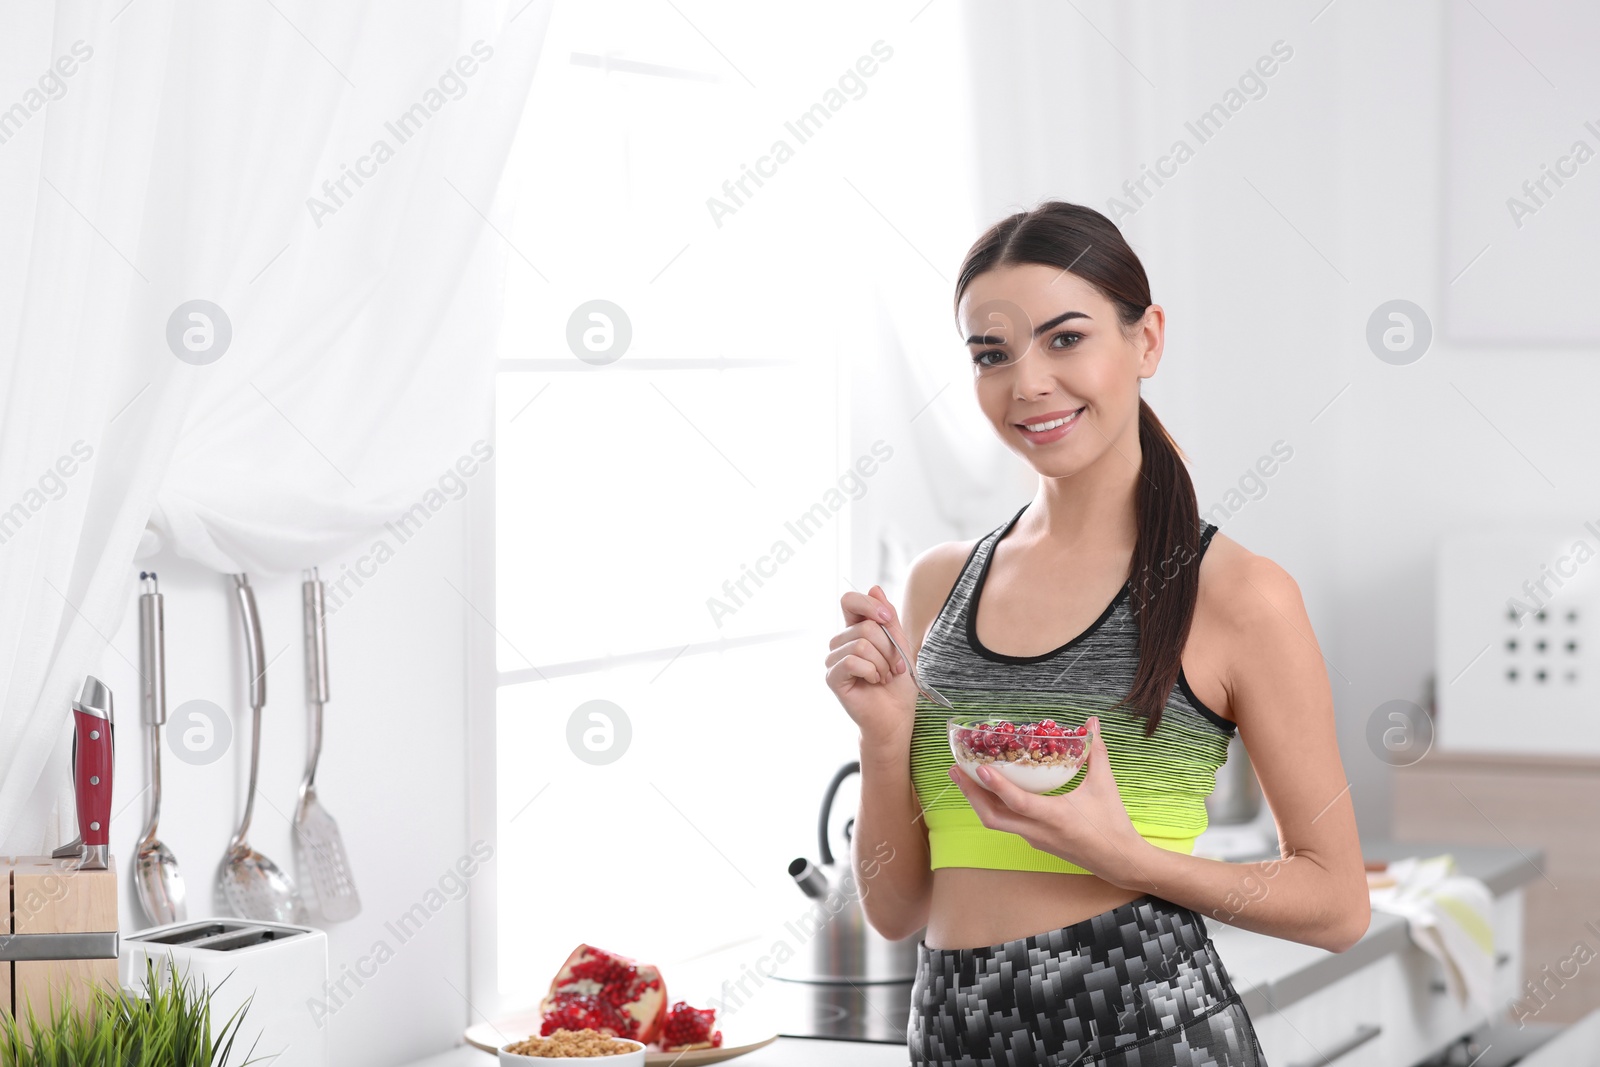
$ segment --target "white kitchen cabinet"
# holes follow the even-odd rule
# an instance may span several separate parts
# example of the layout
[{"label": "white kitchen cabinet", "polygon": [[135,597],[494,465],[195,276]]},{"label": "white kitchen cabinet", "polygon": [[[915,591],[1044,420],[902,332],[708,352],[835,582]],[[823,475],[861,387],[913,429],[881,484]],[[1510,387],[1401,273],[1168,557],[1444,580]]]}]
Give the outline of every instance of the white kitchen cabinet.
[{"label": "white kitchen cabinet", "polygon": [[[1327,1064],[1409,1066],[1439,1051],[1462,1034],[1487,1022],[1481,1011],[1460,1005],[1445,984],[1441,964],[1409,940],[1405,946],[1310,994],[1267,1014],[1252,1016],[1269,1067],[1322,1067]],[[1519,889],[1495,897],[1493,923],[1496,939],[1495,1018],[1504,1018],[1504,1007],[1516,993],[1516,980],[1521,971],[1523,891]]]},{"label": "white kitchen cabinet", "polygon": [[1325,1065],[1386,1064],[1394,1061],[1385,1053],[1391,1036],[1384,1019],[1385,987],[1394,979],[1384,971],[1395,958],[1392,953],[1277,1011],[1252,1018],[1268,1067],[1321,1067]]},{"label": "white kitchen cabinet", "polygon": [[[1392,955],[1396,995],[1393,1007],[1393,1063],[1407,1066],[1440,1050],[1463,1033],[1492,1020],[1475,1008],[1461,1005],[1448,990],[1441,964],[1415,944],[1408,943],[1404,949]],[[1492,923],[1495,933],[1495,981],[1492,999],[1493,1021],[1505,1018],[1507,1005],[1514,999],[1522,966],[1522,943],[1523,891],[1519,889],[1494,898]]]}]

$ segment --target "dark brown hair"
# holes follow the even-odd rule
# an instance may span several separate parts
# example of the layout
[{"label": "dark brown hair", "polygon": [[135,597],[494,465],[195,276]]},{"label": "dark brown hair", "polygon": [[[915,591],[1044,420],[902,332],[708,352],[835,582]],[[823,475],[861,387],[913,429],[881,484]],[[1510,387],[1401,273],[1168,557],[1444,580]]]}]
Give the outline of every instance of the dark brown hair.
[{"label": "dark brown hair", "polygon": [[[1130,601],[1138,629],[1139,664],[1129,694],[1111,707],[1127,705],[1147,717],[1146,737],[1158,727],[1168,696],[1180,673],[1182,649],[1189,633],[1198,592],[1198,567],[1185,565],[1198,560],[1200,535],[1198,504],[1183,454],[1145,400],[1139,399],[1139,436],[1142,464],[1136,497],[1137,540],[1132,560]],[[1113,222],[1093,208],[1052,200],[999,221],[975,242],[962,264],[955,290],[955,307],[974,277],[997,267],[1039,263],[1070,272],[1099,290],[1116,308],[1125,337],[1152,303],[1146,271]],[[1032,324],[1019,324],[1018,335]]]}]

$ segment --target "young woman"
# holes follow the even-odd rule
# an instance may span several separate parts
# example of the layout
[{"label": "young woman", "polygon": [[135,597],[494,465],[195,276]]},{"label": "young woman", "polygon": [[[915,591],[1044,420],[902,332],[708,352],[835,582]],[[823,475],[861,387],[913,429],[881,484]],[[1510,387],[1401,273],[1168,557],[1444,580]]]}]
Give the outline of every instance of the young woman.
[{"label": "young woman", "polygon": [[[869,922],[886,938],[903,939],[924,928],[907,1033],[913,1065],[1263,1065],[1253,1025],[1209,936],[1205,917],[1341,953],[1365,934],[1371,912],[1354,816],[1336,743],[1330,684],[1295,581],[1281,568],[1203,523],[1182,457],[1138,389],[1161,361],[1165,321],[1139,261],[1110,220],[1090,208],[1050,201],[998,223],[966,255],[955,291],[956,324],[970,350],[977,403],[1002,441],[1039,473],[1035,497],[986,537],[929,548],[910,567],[903,619],[879,587],[841,597],[846,626],[832,641],[826,680],[859,728],[862,794],[853,836],[854,864]],[[1037,796],[984,769],[980,785],[954,766],[944,724],[953,713],[1037,719],[1042,713],[1090,727],[1089,759],[1067,787]],[[1236,864],[1192,855],[1193,838],[1207,826],[1205,803],[1235,730],[1244,743],[1279,830],[1280,859]],[[954,713],[919,694],[880,622],[913,657],[920,679],[955,704]]]}]

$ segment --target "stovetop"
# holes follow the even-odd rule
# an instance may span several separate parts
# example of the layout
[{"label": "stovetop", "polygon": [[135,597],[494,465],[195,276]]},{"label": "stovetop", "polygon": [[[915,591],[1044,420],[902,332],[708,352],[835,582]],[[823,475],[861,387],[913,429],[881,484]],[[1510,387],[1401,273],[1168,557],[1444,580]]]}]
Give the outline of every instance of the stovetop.
[{"label": "stovetop", "polygon": [[906,1028],[909,1020],[912,980],[868,983],[842,981],[834,983],[799,982],[776,978],[766,988],[776,1000],[780,1036],[790,1037],[847,1040],[902,1045],[906,1043]]}]

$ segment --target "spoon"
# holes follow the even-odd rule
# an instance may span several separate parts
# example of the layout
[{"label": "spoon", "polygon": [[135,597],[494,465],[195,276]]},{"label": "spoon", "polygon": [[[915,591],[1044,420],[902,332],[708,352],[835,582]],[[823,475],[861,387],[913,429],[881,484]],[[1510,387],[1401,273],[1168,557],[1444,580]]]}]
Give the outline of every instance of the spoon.
[{"label": "spoon", "polygon": [[948,709],[954,710],[954,705],[942,695],[922,683],[918,677],[911,658],[898,643],[887,626],[880,622],[879,624],[895,649],[906,661],[908,674],[918,691],[934,702]]},{"label": "spoon", "polygon": [[301,910],[293,882],[277,865],[247,844],[246,835],[251,822],[258,779],[261,715],[266,696],[264,656],[260,627],[253,591],[245,574],[234,574],[233,578],[244,629],[249,675],[248,691],[252,712],[252,735],[247,799],[242,820],[230,843],[218,873],[217,890],[220,904],[242,918],[285,923],[300,922]]},{"label": "spoon", "polygon": [[167,718],[164,679],[164,597],[159,593],[156,573],[140,573],[143,591],[140,597],[140,651],[143,682],[141,692],[141,719],[148,731],[148,761],[152,801],[148,821],[134,857],[134,881],[140,906],[153,924],[162,925],[186,921],[185,886],[174,855],[156,835],[161,803],[161,728]]}]

